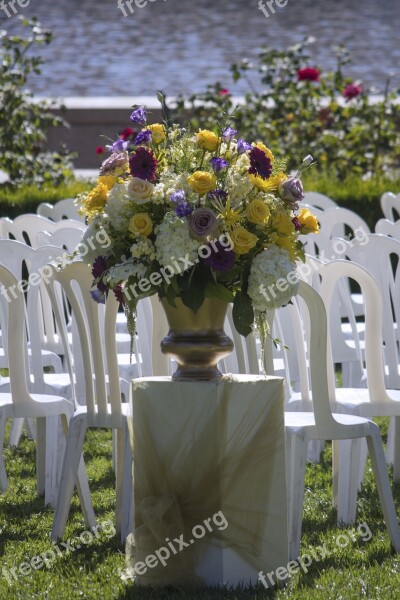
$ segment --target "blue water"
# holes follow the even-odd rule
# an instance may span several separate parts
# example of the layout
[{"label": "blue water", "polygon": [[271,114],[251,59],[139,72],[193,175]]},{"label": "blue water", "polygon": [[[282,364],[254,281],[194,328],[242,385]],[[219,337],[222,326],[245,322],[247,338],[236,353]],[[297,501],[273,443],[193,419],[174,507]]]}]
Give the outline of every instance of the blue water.
[{"label": "blue water", "polygon": [[[387,77],[392,76],[396,85],[400,88],[400,0],[288,0],[286,7],[278,10],[267,19],[258,8],[258,0],[156,0],[139,9],[132,0],[133,15],[125,4],[126,18],[117,5],[117,0],[30,0],[30,5],[19,13],[38,16],[42,24],[53,31],[54,39],[50,46],[41,51],[46,61],[42,75],[31,80],[31,89],[39,95],[76,96],[127,96],[152,95],[158,88],[170,95],[204,90],[206,84],[218,81],[238,95],[248,90],[243,82],[233,86],[228,65],[245,57],[254,59],[260,46],[267,44],[279,48],[301,40],[306,35],[316,36],[314,65],[327,69],[334,65],[331,45],[343,43],[352,51],[353,63],[347,71],[355,78],[382,89]],[[14,27],[15,19],[1,16],[1,28]]]}]

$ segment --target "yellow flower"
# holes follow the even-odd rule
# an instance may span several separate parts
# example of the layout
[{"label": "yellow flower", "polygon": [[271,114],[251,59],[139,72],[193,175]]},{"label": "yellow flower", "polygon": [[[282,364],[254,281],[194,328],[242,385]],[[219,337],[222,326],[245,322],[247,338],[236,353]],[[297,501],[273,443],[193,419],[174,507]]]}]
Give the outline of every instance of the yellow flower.
[{"label": "yellow flower", "polygon": [[131,233],[135,235],[141,235],[147,237],[152,233],[153,229],[153,225],[151,219],[147,213],[137,213],[131,217],[128,228]]},{"label": "yellow flower", "polygon": [[88,217],[90,219],[94,217],[98,213],[102,212],[107,201],[108,191],[107,186],[103,183],[98,183],[96,187],[87,194],[82,203],[82,206],[79,212],[81,214]]},{"label": "yellow flower", "polygon": [[234,245],[234,252],[240,255],[245,254],[250,250],[256,245],[258,240],[257,236],[251,233],[242,227],[238,227],[231,232],[230,235]]},{"label": "yellow flower", "polygon": [[286,175],[282,172],[279,172],[274,175],[268,178],[269,179],[264,179],[259,176],[253,174],[249,174],[248,176],[252,184],[260,190],[264,192],[271,192],[277,190],[280,183],[281,183],[287,179]]},{"label": "yellow flower", "polygon": [[166,134],[165,126],[163,124],[157,123],[156,124],[148,125],[146,128],[152,132],[152,142],[155,144],[160,144],[161,142],[165,140]]},{"label": "yellow flower", "polygon": [[297,216],[298,220],[302,226],[301,233],[307,234],[310,233],[319,233],[319,224],[317,218],[311,212],[308,208],[303,208]]},{"label": "yellow flower", "polygon": [[217,180],[215,175],[204,171],[197,171],[186,179],[194,191],[200,195],[203,195],[207,193],[216,188]]},{"label": "yellow flower", "polygon": [[211,152],[215,151],[218,146],[220,140],[216,134],[209,130],[201,130],[201,128],[197,134],[197,139],[199,147],[203,149]]},{"label": "yellow flower", "polygon": [[247,207],[247,212],[246,210],[248,220],[252,223],[261,225],[268,221],[270,217],[270,210],[265,201],[260,198],[255,198]]},{"label": "yellow flower", "polygon": [[118,179],[119,178],[113,175],[105,175],[99,177],[97,182],[98,184],[100,183],[104,184],[107,188],[109,190],[114,186]]},{"label": "yellow flower", "polygon": [[296,240],[295,236],[281,235],[277,233],[273,233],[270,237],[270,241],[276,245],[287,250],[291,259],[295,261],[298,258],[296,246],[295,247]]},{"label": "yellow flower", "polygon": [[293,223],[291,214],[286,212],[282,212],[284,213],[279,213],[274,216],[272,224],[273,228],[280,234],[285,235],[289,235],[293,234],[295,228]]},{"label": "yellow flower", "polygon": [[257,144],[254,144],[256,148],[257,147],[259,149],[270,159],[271,163],[274,161],[274,156],[270,149],[265,146],[262,142],[258,142]]}]

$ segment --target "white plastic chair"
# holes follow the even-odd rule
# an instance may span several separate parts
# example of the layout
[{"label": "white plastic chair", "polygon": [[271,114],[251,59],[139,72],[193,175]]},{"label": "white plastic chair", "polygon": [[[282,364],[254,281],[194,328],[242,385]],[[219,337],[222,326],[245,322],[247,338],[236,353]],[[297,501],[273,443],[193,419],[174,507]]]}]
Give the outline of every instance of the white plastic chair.
[{"label": "white plastic chair", "polygon": [[382,195],[380,200],[381,208],[385,218],[393,222],[400,219],[400,194],[395,195],[391,192],[387,192]]},{"label": "white plastic chair", "polygon": [[334,207],[337,207],[337,203],[326,195],[318,192],[310,191],[304,192],[304,199],[302,203],[309,205],[318,209],[323,210]]},{"label": "white plastic chair", "polygon": [[63,220],[56,223],[50,220],[36,214],[25,214],[17,217],[3,226],[8,227],[8,234],[13,236],[16,240],[30,245],[36,249],[39,245],[38,236],[43,232],[53,233],[65,227],[75,228],[79,230],[83,233],[85,231],[86,227],[84,223],[72,220]]},{"label": "white plastic chair", "polygon": [[[287,441],[287,462],[289,537],[289,555],[291,560],[298,556],[300,544],[305,472],[307,456],[307,445],[312,440],[345,440],[366,438],[383,513],[393,547],[400,551],[400,534],[384,454],[379,428],[376,424],[362,417],[331,413],[330,400],[334,395],[332,384],[333,371],[327,345],[327,320],[324,304],[318,293],[305,283],[300,281],[299,295],[306,305],[308,313],[308,322],[306,327],[298,311],[297,301],[289,308],[297,331],[303,333],[296,348],[297,353],[303,353],[308,340],[308,353],[309,379],[312,398],[313,412],[285,412],[285,422]],[[333,487],[336,492],[336,501],[338,505],[338,521],[340,522],[339,510],[344,498],[345,490],[338,489],[337,468],[338,470],[337,455],[335,455],[333,479]],[[305,369],[302,376],[307,377],[304,386],[308,385],[308,376]],[[329,269],[331,263],[323,268]],[[345,465],[339,464],[340,469]]]},{"label": "white plastic chair", "polygon": [[[394,222],[387,219],[380,219],[376,224],[375,229],[375,233],[384,235],[395,238],[395,239],[400,240],[400,219]],[[400,199],[399,202],[400,205]]]},{"label": "white plastic chair", "polygon": [[75,198],[67,198],[58,201],[53,205],[49,203],[42,203],[37,206],[37,214],[41,216],[49,219],[55,222],[65,219],[72,219],[84,223],[86,218],[78,214],[76,205],[74,203]]},{"label": "white plastic chair", "polygon": [[[48,418],[52,417],[61,416],[64,432],[68,431],[68,422],[75,408],[71,401],[58,396],[41,394],[30,394],[29,389],[29,371],[25,331],[26,322],[25,313],[25,304],[23,292],[17,287],[18,281],[8,269],[0,265],[0,287],[7,290],[14,287],[15,291],[15,296],[12,301],[6,304],[7,333],[6,338],[9,359],[10,393],[0,394],[0,441],[4,442],[4,431],[5,419],[9,417],[20,418],[35,418],[37,423],[37,451],[36,455],[37,467],[37,487],[39,495],[45,493],[48,475],[46,460],[46,428]],[[88,484],[82,458],[80,455],[75,476],[76,482],[82,505],[86,525],[90,527],[94,525],[94,515],[88,491]],[[3,491],[7,488],[7,480],[4,468],[0,461],[1,484]]]},{"label": "white plastic chair", "polygon": [[[85,263],[77,262],[66,267],[60,271],[54,269],[48,285],[49,292],[53,300],[57,320],[64,340],[67,362],[73,378],[72,360],[62,319],[59,314],[55,291],[57,284],[60,284],[69,302],[76,322],[79,339],[73,340],[73,346],[78,343],[83,360],[81,373],[75,372],[77,383],[83,371],[85,382],[85,405],[81,403],[71,418],[63,464],[57,506],[51,535],[54,540],[63,535],[68,515],[85,434],[88,427],[103,427],[117,430],[118,448],[116,476],[116,528],[121,534],[122,541],[129,532],[132,515],[132,507],[131,494],[132,490],[131,455],[127,423],[129,404],[121,402],[121,389],[118,368],[115,331],[118,303],[113,294],[108,294],[105,309],[104,333],[102,329],[101,307],[90,297],[91,284],[90,269]],[[108,386],[106,380],[106,373],[108,373]]]}]

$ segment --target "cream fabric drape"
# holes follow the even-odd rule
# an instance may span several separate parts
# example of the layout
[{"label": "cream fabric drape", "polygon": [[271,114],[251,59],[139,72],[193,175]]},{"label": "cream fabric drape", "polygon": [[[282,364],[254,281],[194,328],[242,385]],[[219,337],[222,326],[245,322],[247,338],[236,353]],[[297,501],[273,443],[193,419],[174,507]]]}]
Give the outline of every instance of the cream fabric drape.
[{"label": "cream fabric drape", "polygon": [[[219,547],[222,553],[231,548],[248,566],[240,573],[235,572],[236,581],[248,580],[251,573],[254,584],[259,570],[273,569],[288,564],[284,439],[284,401],[283,380],[277,377],[242,376],[225,376],[221,382],[173,382],[166,377],[133,380],[132,386],[130,431],[134,462],[135,532],[127,540],[128,573],[135,573],[138,584],[155,586],[186,583],[203,585],[213,583],[203,572],[209,546]],[[212,531],[208,530],[202,539],[195,539],[191,530],[220,511],[228,523],[227,527],[218,527],[213,520],[209,521]],[[169,548],[171,556],[162,564],[148,558],[149,567],[134,570],[135,563],[144,561],[161,547]],[[182,535],[188,546],[175,554],[167,544]],[[222,572],[218,578],[222,584],[227,579]],[[203,569],[198,568],[203,560]]]}]

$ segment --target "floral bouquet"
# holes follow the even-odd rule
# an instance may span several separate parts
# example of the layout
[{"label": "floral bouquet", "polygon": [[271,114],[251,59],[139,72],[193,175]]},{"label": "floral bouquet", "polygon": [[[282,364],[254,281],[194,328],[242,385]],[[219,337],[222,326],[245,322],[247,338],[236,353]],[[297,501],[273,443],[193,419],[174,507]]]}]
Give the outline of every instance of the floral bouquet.
[{"label": "floral bouquet", "polygon": [[297,173],[292,176],[285,175],[285,162],[277,157],[261,142],[250,142],[239,138],[228,117],[216,131],[200,130],[196,133],[177,126],[159,123],[147,125],[146,108],[136,106],[130,117],[135,129],[127,127],[107,149],[111,154],[102,164],[96,188],[77,197],[80,213],[87,217],[88,225],[85,238],[100,239],[99,230],[110,240],[108,247],[92,244],[90,251],[82,258],[91,265],[94,282],[93,298],[102,303],[110,289],[125,308],[130,332],[133,336],[136,306],[139,299],[156,293],[174,306],[177,298],[196,313],[206,298],[216,298],[233,303],[233,320],[238,332],[246,337],[256,321],[262,328],[265,310],[287,304],[295,293],[298,285],[295,261],[303,256],[303,245],[298,235],[318,232],[318,222],[307,208],[299,209],[299,203],[304,197],[300,175],[313,161],[311,156],[306,157]]}]

